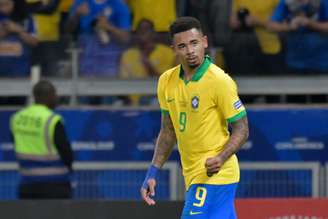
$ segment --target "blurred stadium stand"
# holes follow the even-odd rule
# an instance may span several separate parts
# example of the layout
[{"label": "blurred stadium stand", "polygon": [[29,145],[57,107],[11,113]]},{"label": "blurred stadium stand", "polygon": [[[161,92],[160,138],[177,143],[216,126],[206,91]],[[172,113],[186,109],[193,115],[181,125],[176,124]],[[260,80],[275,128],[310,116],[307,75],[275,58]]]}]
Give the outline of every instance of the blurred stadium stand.
[{"label": "blurred stadium stand", "polygon": [[[238,76],[234,78],[238,84],[240,95],[246,97],[262,97],[263,100],[255,103],[267,103],[266,99],[273,95],[279,97],[275,103],[290,103],[286,97],[289,96],[304,96],[304,101],[299,103],[312,103],[311,96],[322,96],[322,102],[313,102],[316,103],[325,103],[328,99],[328,76],[318,76],[314,77],[310,76],[279,76],[281,77],[267,76],[258,77],[256,76]],[[85,78],[78,78],[74,80],[55,78],[52,80],[57,87],[59,95],[70,97],[71,101],[80,96],[111,96],[137,94],[152,95],[156,95],[156,88],[157,80],[153,79],[141,80],[123,80],[100,78],[87,79]],[[32,86],[29,79],[12,79],[4,78],[0,80],[0,96],[27,96],[30,92]],[[76,102],[71,102],[71,105],[79,104]]]}]

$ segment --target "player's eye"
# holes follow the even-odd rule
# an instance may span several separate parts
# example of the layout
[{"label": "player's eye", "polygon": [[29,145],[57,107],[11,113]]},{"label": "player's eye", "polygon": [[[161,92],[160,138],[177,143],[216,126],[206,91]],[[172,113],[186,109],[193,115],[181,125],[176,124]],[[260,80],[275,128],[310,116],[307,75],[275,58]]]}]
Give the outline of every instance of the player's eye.
[{"label": "player's eye", "polygon": [[196,41],[192,41],[191,44],[194,46],[198,45],[198,41],[194,40]]},{"label": "player's eye", "polygon": [[180,44],[179,46],[178,44],[178,49],[182,49],[186,47],[185,46],[184,44]]}]

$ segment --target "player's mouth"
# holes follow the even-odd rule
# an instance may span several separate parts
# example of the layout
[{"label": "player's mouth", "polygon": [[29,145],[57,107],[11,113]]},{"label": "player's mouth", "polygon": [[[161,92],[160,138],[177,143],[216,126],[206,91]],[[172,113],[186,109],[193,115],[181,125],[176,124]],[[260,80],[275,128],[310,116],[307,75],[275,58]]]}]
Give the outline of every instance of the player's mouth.
[{"label": "player's mouth", "polygon": [[197,56],[190,56],[192,57],[187,57],[187,61],[190,63],[198,62],[197,61]]}]

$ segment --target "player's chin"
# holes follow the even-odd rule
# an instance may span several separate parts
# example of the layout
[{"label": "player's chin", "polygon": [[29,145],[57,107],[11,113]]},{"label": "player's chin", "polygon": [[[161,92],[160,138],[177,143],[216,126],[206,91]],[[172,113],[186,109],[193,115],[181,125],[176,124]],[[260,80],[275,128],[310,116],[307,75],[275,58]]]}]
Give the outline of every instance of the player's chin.
[{"label": "player's chin", "polygon": [[207,173],[206,173],[208,177],[212,177],[214,175],[218,173],[218,171],[212,172],[207,171]]},{"label": "player's chin", "polygon": [[193,69],[197,68],[200,64],[201,63],[195,62],[188,62],[188,64],[189,68]]}]

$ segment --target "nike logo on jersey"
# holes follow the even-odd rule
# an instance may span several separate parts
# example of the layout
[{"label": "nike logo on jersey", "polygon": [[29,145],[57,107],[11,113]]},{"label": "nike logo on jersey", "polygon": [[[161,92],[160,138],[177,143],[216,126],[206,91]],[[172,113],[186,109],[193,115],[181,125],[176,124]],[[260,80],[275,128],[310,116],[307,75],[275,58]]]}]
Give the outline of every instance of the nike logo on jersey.
[{"label": "nike logo on jersey", "polygon": [[196,215],[204,213],[202,212],[196,212],[190,211],[190,215]]},{"label": "nike logo on jersey", "polygon": [[174,101],[176,99],[174,98],[170,98],[168,99],[167,100],[168,104],[169,103]]}]

